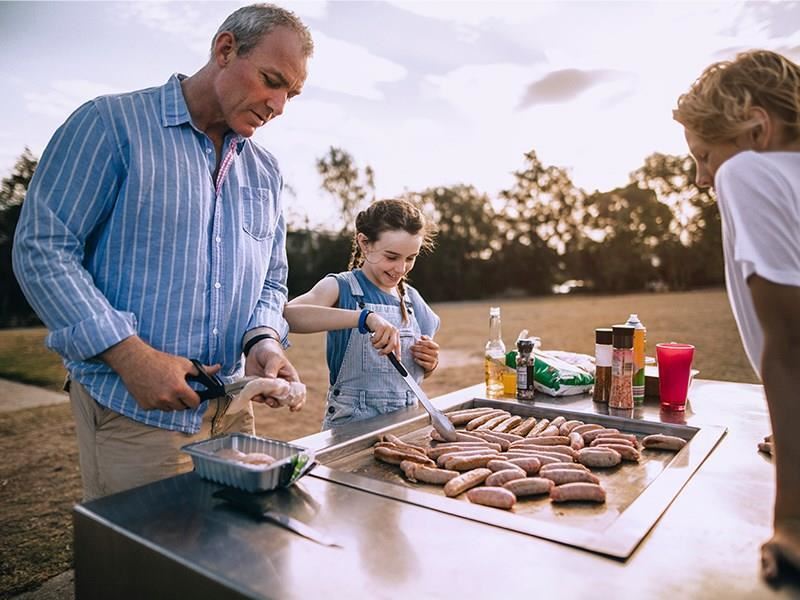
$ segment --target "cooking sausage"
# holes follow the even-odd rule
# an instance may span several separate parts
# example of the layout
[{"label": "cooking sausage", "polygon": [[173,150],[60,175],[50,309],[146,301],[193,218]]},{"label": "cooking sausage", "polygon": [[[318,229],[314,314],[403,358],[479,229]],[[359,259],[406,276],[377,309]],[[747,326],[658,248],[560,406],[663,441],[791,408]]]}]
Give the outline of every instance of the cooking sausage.
[{"label": "cooking sausage", "polygon": [[[539,445],[569,445],[569,438],[565,436],[551,435],[549,436],[544,436],[538,437],[533,438],[534,442]],[[530,436],[526,438],[526,440],[532,439]]]},{"label": "cooking sausage", "polygon": [[476,417],[470,421],[468,421],[466,427],[467,431],[471,431],[478,428],[489,420],[495,417],[501,413],[506,412],[498,408],[494,408],[488,412]]},{"label": "cooking sausage", "polygon": [[522,417],[516,415],[512,415],[503,421],[493,428],[493,432],[505,433],[517,425],[522,421]]},{"label": "cooking sausage", "polygon": [[648,449],[659,449],[677,451],[684,447],[687,441],[679,437],[660,434],[654,434],[645,437],[642,441],[644,447]]},{"label": "cooking sausage", "polygon": [[553,463],[565,463],[572,462],[571,458],[561,454],[553,453],[547,453],[538,451],[522,450],[515,450],[503,454],[502,457],[507,459],[514,458],[526,458],[533,457],[538,458],[542,465]]},{"label": "cooking sausage", "polygon": [[469,410],[451,412],[446,415],[450,420],[454,426],[464,425],[473,419],[489,412],[494,409],[487,407],[481,407],[483,408],[467,409]]},{"label": "cooking sausage", "polygon": [[624,445],[635,448],[634,443],[628,440],[623,438],[612,437],[598,437],[589,444],[590,447],[602,446],[611,444]]},{"label": "cooking sausage", "polygon": [[529,433],[531,429],[536,425],[537,419],[531,416],[527,418],[514,428],[509,433],[518,435],[523,437]]},{"label": "cooking sausage", "polygon": [[606,499],[605,491],[600,485],[591,483],[580,482],[576,483],[570,483],[553,487],[550,491],[550,498],[552,502],[585,501],[604,503]]},{"label": "cooking sausage", "polygon": [[582,464],[578,463],[551,463],[540,468],[540,473],[544,473],[548,471],[557,470],[563,470],[565,469],[583,471],[590,471],[587,467]]},{"label": "cooking sausage", "polygon": [[580,433],[573,431],[569,433],[568,438],[570,441],[570,447],[575,450],[578,451],[585,447],[585,443],[583,437]]},{"label": "cooking sausage", "polygon": [[618,452],[612,449],[601,447],[585,448],[579,451],[578,462],[589,467],[602,468],[612,467],[620,464],[622,457]]},{"label": "cooking sausage", "polygon": [[609,448],[619,453],[624,461],[636,462],[640,462],[640,455],[639,451],[631,446],[622,444],[611,444],[607,445],[598,446],[598,448]]},{"label": "cooking sausage", "polygon": [[499,445],[486,442],[476,442],[472,443],[463,443],[445,444],[427,449],[426,453],[431,459],[436,459],[442,455],[456,451],[482,450],[480,449],[496,451],[498,452],[502,449]]},{"label": "cooking sausage", "polygon": [[481,487],[472,489],[467,492],[467,497],[470,502],[487,506],[508,510],[512,508],[516,501],[516,496],[510,491],[502,487]]},{"label": "cooking sausage", "polygon": [[559,428],[551,424],[546,428],[534,437],[538,438],[542,437],[559,436]]},{"label": "cooking sausage", "polygon": [[519,497],[548,494],[555,484],[549,479],[538,477],[528,477],[526,478],[513,480],[506,483],[503,487],[515,494],[515,496]]},{"label": "cooking sausage", "polygon": [[538,435],[542,431],[548,427],[550,423],[550,419],[543,418],[537,422],[535,426],[529,431],[526,437],[534,437]]},{"label": "cooking sausage", "polygon": [[482,424],[475,428],[475,430],[480,431],[492,431],[493,428],[511,416],[510,413],[504,411],[498,415],[491,418]]},{"label": "cooking sausage", "polygon": [[435,466],[434,462],[426,456],[422,456],[415,452],[404,451],[396,448],[382,447],[378,447],[373,449],[373,454],[376,459],[386,463],[398,465],[404,460],[408,460],[430,466]]},{"label": "cooking sausage", "polygon": [[632,443],[634,447],[638,447],[639,441],[637,437],[633,434],[622,433],[618,433],[610,434],[604,431],[599,434],[595,439],[596,440],[602,438],[607,438],[624,439]]},{"label": "cooking sausage", "polygon": [[583,424],[583,421],[575,420],[569,420],[562,424],[559,428],[559,435],[568,435],[576,427]]},{"label": "cooking sausage", "polygon": [[588,423],[590,424],[585,424],[574,427],[570,433],[578,433],[582,435],[587,432],[598,429],[604,429],[603,425]]},{"label": "cooking sausage", "polygon": [[527,474],[520,468],[515,466],[512,468],[492,473],[486,480],[485,483],[488,486],[501,486],[511,480],[525,478]]},{"label": "cooking sausage", "polygon": [[553,481],[555,485],[560,485],[579,482],[599,483],[599,479],[589,471],[569,469],[551,469],[540,473],[540,477],[549,479]]},{"label": "cooking sausage", "polygon": [[440,467],[444,467],[451,458],[463,458],[477,456],[493,455],[496,454],[493,450],[487,449],[471,449],[473,450],[455,451],[440,455],[436,460],[436,464]]},{"label": "cooking sausage", "polygon": [[517,469],[521,470],[525,472],[521,467],[510,462],[506,460],[497,459],[489,462],[486,466],[494,472],[497,472],[508,469]]},{"label": "cooking sausage", "polygon": [[493,443],[499,444],[503,451],[507,450],[510,444],[509,441],[497,435],[482,430],[480,431],[475,431],[474,434],[476,438]]},{"label": "cooking sausage", "polygon": [[492,471],[486,468],[478,468],[464,473],[452,479],[445,484],[444,489],[445,495],[449,497],[454,497],[473,487],[481,484],[488,476],[492,474]]},{"label": "cooking sausage", "polygon": [[[456,438],[456,442],[468,441],[481,441],[482,438],[473,435],[462,431],[455,431]],[[448,442],[453,443],[441,436],[441,434],[434,429],[431,429],[430,434],[430,438],[435,441],[440,442]]]},{"label": "cooking sausage", "polygon": [[554,445],[549,445],[551,446],[536,444],[535,442],[535,438],[531,439],[527,439],[519,442],[512,443],[510,447],[511,450],[518,449],[525,449],[548,452],[554,452],[566,455],[574,459],[577,455],[577,451],[568,446]]},{"label": "cooking sausage", "polygon": [[489,461],[499,458],[499,455],[495,454],[486,454],[482,455],[460,456],[454,456],[449,458],[444,463],[444,467],[449,470],[466,471],[481,468],[485,468]]},{"label": "cooking sausage", "polygon": [[559,415],[551,421],[550,426],[553,427],[560,428],[561,425],[565,423],[567,419],[563,416]]},{"label": "cooking sausage", "polygon": [[582,434],[586,444],[590,444],[594,439],[603,433],[612,433],[616,434],[620,433],[618,429],[612,428],[606,428],[604,429],[599,429],[586,432]]},{"label": "cooking sausage", "polygon": [[423,457],[427,456],[423,450],[419,450],[414,448],[410,448],[407,446],[398,446],[392,443],[388,442],[376,442],[373,446],[374,449],[380,448],[384,448],[393,449],[411,454],[414,454]]},{"label": "cooking sausage", "polygon": [[385,434],[382,439],[387,442],[392,443],[401,448],[408,450],[417,451],[424,454],[426,450],[425,448],[412,444],[403,441],[399,438],[391,434]]},{"label": "cooking sausage", "polygon": [[517,435],[509,433],[496,431],[493,430],[489,432],[485,431],[476,432],[472,434],[478,434],[484,436],[487,440],[491,436],[502,439],[510,443],[510,442],[517,441],[524,438]]},{"label": "cooking sausage", "polygon": [[423,465],[409,461],[402,461],[400,466],[407,478],[412,481],[418,481],[438,485],[443,485],[455,477],[459,476],[459,472],[449,470],[427,467]]},{"label": "cooking sausage", "polygon": [[529,475],[534,475],[539,472],[542,465],[541,461],[535,457],[527,457],[523,458],[511,458],[504,461],[520,467]]}]

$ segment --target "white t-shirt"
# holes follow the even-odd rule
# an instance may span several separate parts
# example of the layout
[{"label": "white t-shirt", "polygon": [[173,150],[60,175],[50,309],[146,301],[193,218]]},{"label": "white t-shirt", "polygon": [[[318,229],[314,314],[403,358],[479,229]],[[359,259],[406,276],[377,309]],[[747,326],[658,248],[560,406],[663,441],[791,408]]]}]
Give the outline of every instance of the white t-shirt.
[{"label": "white t-shirt", "polygon": [[762,329],[756,315],[747,279],[755,274],[773,283],[800,287],[800,152],[764,152],[744,151],[726,161],[717,171],[715,181],[722,221],[726,282],[729,299],[747,355],[755,371],[760,375],[764,338]]}]

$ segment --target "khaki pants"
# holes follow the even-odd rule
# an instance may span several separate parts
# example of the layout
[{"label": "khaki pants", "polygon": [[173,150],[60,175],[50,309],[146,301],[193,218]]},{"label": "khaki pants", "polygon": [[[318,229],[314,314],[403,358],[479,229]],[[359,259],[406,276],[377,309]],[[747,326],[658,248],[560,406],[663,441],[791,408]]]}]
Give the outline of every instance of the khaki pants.
[{"label": "khaki pants", "polygon": [[231,416],[225,415],[229,402],[227,398],[211,399],[199,432],[193,435],[145,425],[113,411],[96,402],[82,385],[73,380],[69,382],[69,395],[74,416],[79,447],[80,465],[85,501],[129,489],[192,470],[191,457],[179,450],[185,444],[232,432],[254,434],[254,419],[251,407]]}]

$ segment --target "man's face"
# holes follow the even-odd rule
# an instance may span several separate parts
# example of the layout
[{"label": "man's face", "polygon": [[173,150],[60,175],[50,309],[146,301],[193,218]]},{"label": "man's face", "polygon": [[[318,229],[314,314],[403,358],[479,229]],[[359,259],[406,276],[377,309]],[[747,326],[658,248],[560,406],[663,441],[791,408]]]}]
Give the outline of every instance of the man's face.
[{"label": "man's face", "polygon": [[263,37],[256,47],[245,55],[237,54],[234,50],[228,53],[217,81],[217,94],[223,117],[232,130],[245,137],[251,137],[257,128],[282,113],[287,102],[301,92],[306,76],[307,59],[304,55],[300,38],[294,31],[285,27],[278,27]]},{"label": "man's face", "polygon": [[696,164],[696,183],[698,187],[705,188],[713,187],[715,174],[721,165],[730,158],[745,149],[734,142],[711,143],[704,140],[691,131],[685,128],[685,137],[691,154]]}]

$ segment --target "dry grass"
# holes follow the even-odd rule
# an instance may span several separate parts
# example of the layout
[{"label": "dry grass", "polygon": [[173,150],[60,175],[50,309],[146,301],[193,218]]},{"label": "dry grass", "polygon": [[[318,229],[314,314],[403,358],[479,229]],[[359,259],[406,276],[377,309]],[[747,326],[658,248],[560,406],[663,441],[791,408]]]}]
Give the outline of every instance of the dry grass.
[{"label": "dry grass", "polygon": [[[482,352],[488,331],[488,306],[499,305],[502,309],[504,338],[509,346],[523,327],[542,339],[544,348],[590,353],[594,351],[593,329],[625,321],[630,312],[637,312],[648,329],[649,355],[657,341],[680,341],[696,345],[695,364],[701,378],[756,382],[743,351],[724,291],[717,289],[684,293],[613,296],[576,296],[438,304],[433,307],[442,318],[442,328],[437,338],[442,348],[439,370],[423,386],[432,397],[482,381]],[[0,501],[3,507],[0,530],[0,597],[36,587],[71,564],[71,506],[80,499],[76,443],[68,405],[0,414],[0,447],[7,459],[0,464]],[[303,411],[297,414],[263,408],[257,410],[257,429],[261,435],[287,440],[317,432],[322,419],[327,380],[323,334],[293,336],[289,355],[309,389],[309,401]],[[57,356],[43,349],[44,330],[38,329],[0,331],[0,376],[33,383],[59,390],[64,373]]]}]

